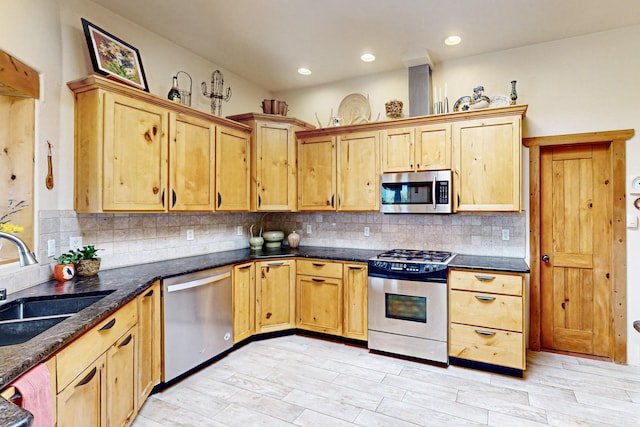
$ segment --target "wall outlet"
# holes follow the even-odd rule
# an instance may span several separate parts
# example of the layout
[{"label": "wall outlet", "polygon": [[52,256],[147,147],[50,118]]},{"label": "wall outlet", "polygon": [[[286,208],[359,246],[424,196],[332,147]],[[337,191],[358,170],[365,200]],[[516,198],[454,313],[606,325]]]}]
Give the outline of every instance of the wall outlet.
[{"label": "wall outlet", "polygon": [[187,229],[186,234],[186,240],[190,241],[193,240],[194,240],[194,230],[192,229]]},{"label": "wall outlet", "polygon": [[306,233],[308,234],[312,234],[312,227],[309,223],[309,225],[307,225],[306,229]]},{"label": "wall outlet", "polygon": [[75,237],[70,237],[69,240],[69,248],[70,250],[77,249],[81,248],[83,246],[82,243],[82,238],[81,236],[77,236]]},{"label": "wall outlet", "polygon": [[368,227],[364,227],[364,236],[367,237],[370,235],[370,228]]},{"label": "wall outlet", "polygon": [[48,240],[47,241],[47,255],[48,257],[52,257],[55,256],[56,252],[56,243],[55,239],[50,239]]},{"label": "wall outlet", "polygon": [[502,239],[503,241],[507,241],[510,240],[510,233],[509,229],[502,229]]},{"label": "wall outlet", "polygon": [[243,235],[243,226],[239,225],[237,226],[236,227],[236,235],[241,236]]}]

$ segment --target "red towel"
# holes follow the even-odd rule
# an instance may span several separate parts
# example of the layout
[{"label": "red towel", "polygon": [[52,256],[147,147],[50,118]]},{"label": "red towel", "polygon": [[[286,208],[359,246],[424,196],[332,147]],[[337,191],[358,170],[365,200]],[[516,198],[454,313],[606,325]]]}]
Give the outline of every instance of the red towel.
[{"label": "red towel", "polygon": [[54,426],[53,405],[50,387],[50,374],[48,368],[43,364],[39,364],[24,374],[12,383],[12,384],[22,396],[22,407],[33,414],[34,420],[33,427],[50,427]]}]

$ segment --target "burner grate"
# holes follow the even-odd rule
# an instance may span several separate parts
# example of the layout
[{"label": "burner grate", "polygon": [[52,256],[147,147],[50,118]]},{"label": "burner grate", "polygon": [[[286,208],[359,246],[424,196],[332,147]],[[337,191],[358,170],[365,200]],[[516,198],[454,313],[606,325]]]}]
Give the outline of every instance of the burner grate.
[{"label": "burner grate", "polygon": [[395,249],[382,253],[377,256],[377,259],[382,260],[414,261],[435,262],[445,262],[452,256],[452,252],[422,250],[400,249]]}]

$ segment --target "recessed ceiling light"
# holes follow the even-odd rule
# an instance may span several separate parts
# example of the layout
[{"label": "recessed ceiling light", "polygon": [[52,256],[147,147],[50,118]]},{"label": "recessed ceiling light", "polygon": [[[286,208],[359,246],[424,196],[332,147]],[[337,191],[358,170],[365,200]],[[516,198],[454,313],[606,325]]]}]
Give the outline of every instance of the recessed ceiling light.
[{"label": "recessed ceiling light", "polygon": [[311,75],[312,73],[310,69],[303,67],[299,68],[298,68],[297,72],[302,75]]},{"label": "recessed ceiling light", "polygon": [[459,44],[461,41],[461,37],[460,37],[456,35],[454,35],[447,37],[444,42],[446,43],[444,44],[451,46]]},{"label": "recessed ceiling light", "polygon": [[371,62],[375,61],[376,58],[375,55],[374,55],[370,53],[366,53],[361,56],[361,60],[365,62]]}]

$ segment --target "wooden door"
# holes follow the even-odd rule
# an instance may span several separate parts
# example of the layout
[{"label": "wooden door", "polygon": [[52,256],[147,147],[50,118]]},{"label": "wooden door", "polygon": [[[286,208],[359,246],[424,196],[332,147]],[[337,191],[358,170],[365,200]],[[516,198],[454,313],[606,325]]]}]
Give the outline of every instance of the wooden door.
[{"label": "wooden door", "polygon": [[220,126],[218,126],[216,137],[216,160],[215,165],[216,175],[216,211],[249,211],[249,187],[250,179],[248,159],[249,155],[249,137],[247,133]]},{"label": "wooden door", "polygon": [[344,276],[343,282],[344,292],[344,307],[343,316],[344,320],[343,335],[348,338],[363,340],[368,340],[368,297],[367,297],[368,273],[367,264],[345,264],[343,272]]},{"label": "wooden door", "polygon": [[[162,108],[120,95],[105,93],[104,120],[104,144],[103,209],[107,211],[165,211],[168,204],[167,194],[168,112]],[[93,119],[78,115],[75,120]],[[83,178],[76,175],[76,179]]]},{"label": "wooden door", "polygon": [[382,131],[381,143],[382,161],[382,172],[410,172],[414,171],[415,167],[414,132],[414,128],[401,128]]},{"label": "wooden door", "polygon": [[159,282],[156,282],[153,286],[137,298],[138,318],[138,356],[136,365],[138,370],[137,379],[138,383],[137,388],[136,408],[139,409],[149,395],[153,387],[160,382],[161,370],[161,319],[160,314],[161,306]]},{"label": "wooden door", "polygon": [[335,137],[329,136],[323,136],[298,140],[298,211],[336,211],[336,154]]},{"label": "wooden door", "polygon": [[255,264],[252,262],[233,267],[233,340],[234,344],[252,336],[255,330]]},{"label": "wooden door", "polygon": [[453,123],[452,129],[454,176],[454,203],[456,211],[519,211],[521,194],[521,116],[511,116],[471,120]]},{"label": "wooden door", "polygon": [[106,364],[106,388],[107,392],[106,397],[107,427],[123,427],[131,423],[136,412],[135,401],[135,388],[137,371],[135,368],[137,337],[136,339],[136,328],[135,326],[110,347],[106,354],[107,359]]},{"label": "wooden door", "polygon": [[379,147],[379,132],[361,132],[338,137],[337,147],[338,180],[338,196],[337,209],[343,211],[378,211],[380,207],[380,178]]},{"label": "wooden door", "polygon": [[215,127],[212,123],[182,114],[170,113],[170,136],[169,159],[170,181],[170,194],[169,207],[171,211],[212,211],[214,207],[214,178],[212,165],[214,161]]},{"label": "wooden door", "polygon": [[278,123],[256,122],[257,132],[257,144],[255,180],[257,188],[257,211],[290,211],[295,210],[296,192],[296,168],[295,137],[292,125]]},{"label": "wooden door", "polygon": [[342,279],[324,277],[301,275],[297,275],[297,326],[302,329],[337,335],[342,335],[342,288],[343,284]]},{"label": "wooden door", "polygon": [[415,131],[416,135],[415,152],[416,170],[421,171],[451,169],[452,160],[451,133],[451,124],[445,123],[426,125],[417,127]]},{"label": "wooden door", "polygon": [[97,427],[106,426],[106,405],[102,404],[106,391],[104,374],[105,366],[105,356],[103,355],[90,365],[71,383],[57,395],[57,425],[61,427]]},{"label": "wooden door", "polygon": [[256,332],[260,333],[288,329],[295,327],[295,261],[291,260],[273,260],[275,261],[259,262],[260,277],[256,279]]},{"label": "wooden door", "polygon": [[541,287],[541,343],[543,348],[561,350],[603,356],[611,355],[612,337],[611,320],[612,300],[612,267],[611,248],[612,194],[610,153],[607,144],[589,144],[576,146],[543,148],[540,153],[541,169]]}]

